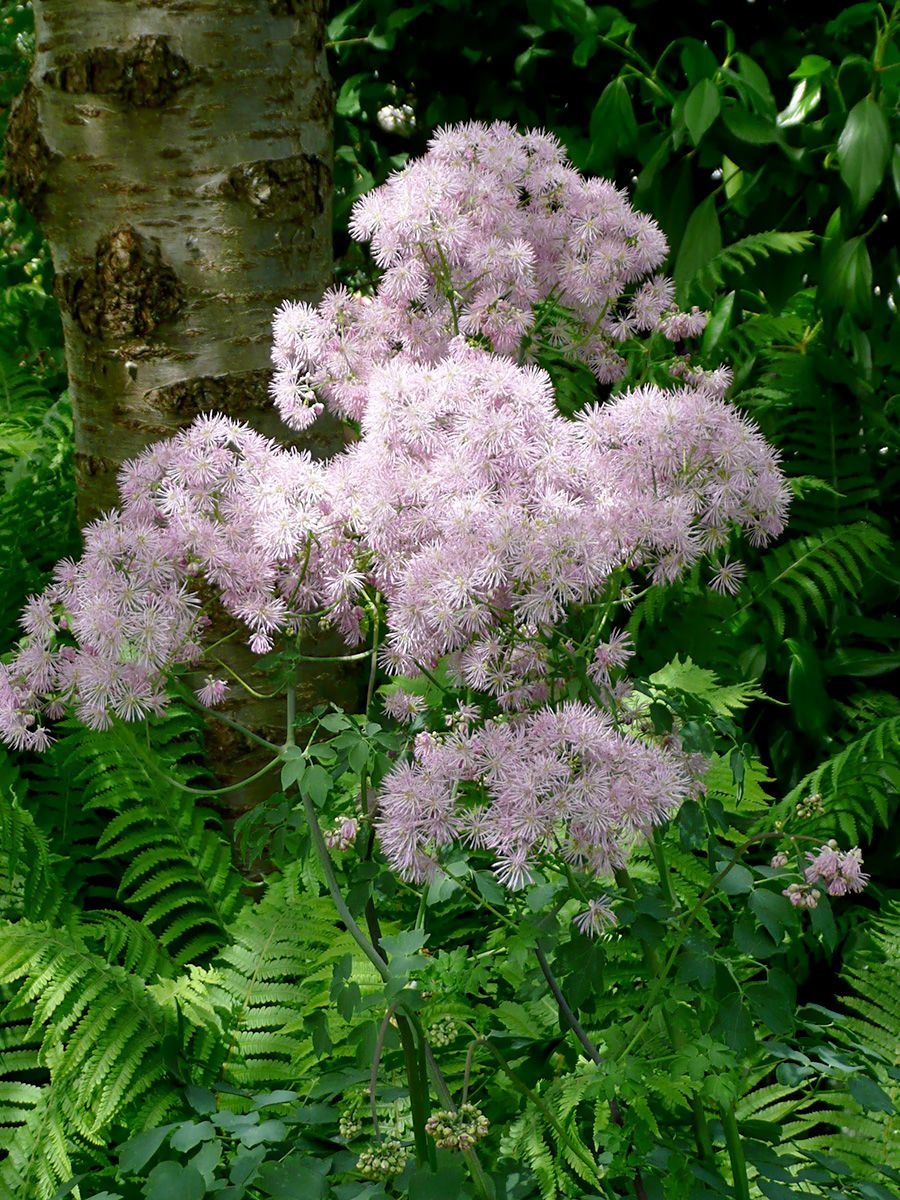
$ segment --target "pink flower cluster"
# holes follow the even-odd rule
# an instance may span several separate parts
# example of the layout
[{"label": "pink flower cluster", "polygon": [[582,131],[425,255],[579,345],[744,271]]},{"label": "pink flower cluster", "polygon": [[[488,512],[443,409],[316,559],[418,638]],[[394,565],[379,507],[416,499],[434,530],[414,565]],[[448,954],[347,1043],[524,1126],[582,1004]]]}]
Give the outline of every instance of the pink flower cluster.
[{"label": "pink flower cluster", "polygon": [[[804,883],[793,882],[782,892],[796,908],[813,909],[817,907],[821,893],[819,884],[823,885],[828,895],[837,896],[861,892],[869,881],[869,875],[862,871],[862,852],[857,846],[843,853],[834,839],[805,855],[809,865],[804,870]],[[789,864],[787,854],[780,852],[773,857],[770,864],[773,869],[782,869]]]},{"label": "pink flower cluster", "polygon": [[863,891],[870,877],[862,871],[862,854],[859,848],[855,847],[846,852],[841,852],[836,842],[832,840],[819,848],[815,853],[811,852],[807,853],[809,866],[805,868],[804,875],[807,884],[823,883],[829,895],[838,896]]},{"label": "pink flower cluster", "polygon": [[[122,509],[89,527],[81,561],[61,564],[49,589],[27,605],[24,640],[12,662],[0,668],[0,737],[16,746],[40,749],[50,737],[46,724],[71,706],[92,727],[157,711],[164,702],[165,674],[178,663],[200,668],[211,601],[243,623],[253,652],[267,653],[281,634],[302,631],[309,615],[325,616],[350,645],[361,641],[364,612],[383,597],[388,622],[381,660],[390,672],[412,674],[446,656],[455,679],[494,698],[514,718],[474,732],[461,716],[440,753],[461,753],[490,796],[478,834],[455,800],[428,817],[433,777],[422,756],[408,770],[425,791],[421,806],[390,805],[394,778],[386,794],[381,831],[397,865],[415,874],[422,856],[457,832],[496,851],[501,876],[515,886],[525,879],[527,853],[564,829],[566,852],[600,871],[619,861],[626,841],[669,813],[685,790],[680,762],[610,730],[604,715],[534,709],[549,696],[549,637],[574,607],[600,599],[614,570],[626,567],[666,583],[724,545],[735,526],[760,545],[781,530],[788,497],[774,454],[754,426],[723,401],[729,373],[689,373],[671,390],[643,386],[566,419],[556,408],[550,376],[529,359],[543,338],[590,363],[599,379],[617,378],[616,347],[632,334],[660,327],[673,336],[700,330],[702,313],[676,320],[668,281],[643,277],[661,261],[666,247],[658,229],[605,180],[583,181],[548,136],[474,124],[439,134],[430,152],[357,206],[353,230],[369,238],[385,273],[372,300],[333,291],[318,308],[285,304],[275,319],[275,400],[289,424],[302,429],[324,403],[360,421],[360,439],[325,464],[268,440],[235,420],[210,415],[126,465],[121,474]],[[628,658],[628,643],[611,638],[588,668],[598,687]],[[220,703],[227,689],[210,660],[202,701]],[[531,825],[515,825],[529,807],[525,778],[541,798]],[[413,717],[420,705],[399,696],[391,702],[396,715]],[[509,742],[506,766],[491,768],[489,755]],[[726,559],[722,586],[736,574]]]},{"label": "pink flower cluster", "polygon": [[287,424],[302,431],[318,417],[324,399],[337,414],[361,420],[370,401],[372,373],[393,357],[427,365],[440,361],[458,336],[495,353],[515,356],[522,363],[547,344],[587,365],[604,384],[622,379],[626,363],[618,348],[629,337],[661,328],[670,339],[699,335],[705,325],[705,313],[677,314],[671,282],[661,277],[645,278],[666,259],[667,240],[652,219],[632,209],[626,195],[605,179],[584,179],[568,162],[558,140],[535,130],[520,135],[511,125],[471,123],[438,132],[426,153],[355,204],[350,231],[359,241],[371,241],[374,258],[385,269],[374,297],[355,296],[341,288],[328,292],[318,308],[286,302],[276,315],[272,396]]},{"label": "pink flower cluster", "polygon": [[493,851],[498,881],[515,891],[532,882],[531,865],[540,853],[559,853],[568,861],[603,876],[624,865],[629,845],[672,815],[692,788],[688,770],[676,755],[616,730],[608,713],[573,701],[556,709],[544,708],[509,719],[491,721],[472,731],[439,737],[426,733],[417,736],[413,761],[396,766],[383,782],[377,825],[383,849],[392,867],[403,877],[418,882],[432,877],[440,849],[458,838],[473,847]]}]

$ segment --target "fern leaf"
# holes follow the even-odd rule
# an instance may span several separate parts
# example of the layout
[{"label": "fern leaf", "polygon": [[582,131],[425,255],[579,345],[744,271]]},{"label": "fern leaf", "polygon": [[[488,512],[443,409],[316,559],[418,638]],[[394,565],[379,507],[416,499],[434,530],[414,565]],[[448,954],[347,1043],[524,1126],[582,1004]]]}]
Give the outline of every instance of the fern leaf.
[{"label": "fern leaf", "polygon": [[[138,910],[142,920],[177,963],[196,962],[225,943],[225,931],[240,905],[240,878],[233,866],[228,845],[213,827],[214,817],[176,787],[196,770],[186,762],[200,752],[196,736],[184,738],[184,716],[177,710],[155,728],[153,751],[148,751],[137,732],[121,724],[104,734],[75,734],[80,775],[85,787],[85,805],[114,813],[98,841],[99,858],[120,862],[118,897]],[[147,762],[150,752],[156,757],[152,768]],[[166,785],[166,774],[177,782]]]},{"label": "fern leaf", "polygon": [[824,800],[822,818],[810,818],[810,830],[833,827],[835,820],[850,842],[856,842],[871,838],[877,821],[888,828],[892,811],[896,808],[898,788],[900,784],[900,717],[894,716],[880,721],[810,773],[785,797],[782,806],[789,811],[804,797],[817,794]]},{"label": "fern leaf", "polygon": [[747,588],[750,597],[737,616],[755,607],[768,617],[777,636],[783,638],[789,619],[802,633],[816,616],[824,622],[827,617],[827,603],[837,601],[841,596],[857,594],[866,576],[884,566],[890,543],[884,533],[864,522],[822,530],[818,535],[792,539],[767,554],[761,569],[748,577]]},{"label": "fern leaf", "polygon": [[802,252],[812,244],[812,235],[810,231],[783,232],[779,231],[770,231],[749,235],[725,247],[708,262],[695,277],[694,285],[702,291],[711,292],[723,286],[726,274],[731,271],[745,272],[759,261],[773,254],[792,254]]}]

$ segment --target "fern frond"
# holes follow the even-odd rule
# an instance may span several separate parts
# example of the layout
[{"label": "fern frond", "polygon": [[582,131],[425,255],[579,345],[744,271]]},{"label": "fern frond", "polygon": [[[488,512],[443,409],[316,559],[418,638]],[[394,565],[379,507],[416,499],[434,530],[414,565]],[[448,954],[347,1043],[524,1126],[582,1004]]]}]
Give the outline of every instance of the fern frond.
[{"label": "fern frond", "polygon": [[813,536],[792,539],[766,554],[761,569],[748,576],[746,588],[749,598],[738,615],[754,607],[767,616],[777,636],[783,637],[789,618],[801,633],[815,619],[827,624],[829,603],[858,593],[868,575],[884,566],[890,545],[889,540],[880,530],[864,522],[826,529]]},{"label": "fern frond", "polygon": [[[17,1189],[9,1194],[42,1197],[51,1195],[71,1170],[69,1158],[75,1146],[104,1145],[104,1132],[126,1103],[135,1111],[148,1102],[157,1106],[163,1092],[173,1104],[176,1088],[168,1079],[162,1046],[176,1024],[145,981],[95,951],[77,927],[60,929],[22,919],[0,923],[0,984],[15,991],[9,1014],[14,1020],[4,1028],[3,1071],[21,1112],[4,1112],[9,1126],[0,1133],[0,1146],[9,1156],[3,1167],[7,1179],[17,1178]],[[23,1089],[15,1077],[38,1063],[50,1079],[36,1091]],[[34,1044],[39,1043],[39,1054],[33,1058]]]},{"label": "fern frond", "polygon": [[0,917],[11,920],[21,916],[52,921],[63,906],[63,895],[46,835],[37,826],[32,816],[20,803],[18,798],[26,789],[16,767],[8,757],[2,756],[0,760]]},{"label": "fern frond", "polygon": [[757,263],[773,254],[792,254],[802,252],[812,244],[812,235],[810,231],[783,232],[779,231],[768,231],[749,235],[725,247],[706,264],[695,277],[694,286],[705,292],[711,292],[723,286],[726,274],[731,271],[745,272]]},{"label": "fern frond", "polygon": [[809,831],[832,828],[835,822],[852,844],[871,838],[876,822],[889,828],[891,813],[895,809],[900,788],[900,717],[890,717],[876,724],[810,773],[786,796],[780,807],[790,811],[801,799],[817,794],[823,798],[823,816],[808,818]]},{"label": "fern frond", "polygon": [[[200,750],[195,728],[177,708],[154,726],[152,748],[141,740],[141,732],[120,724],[105,733],[76,734],[76,754],[86,807],[113,813],[98,842],[99,858],[118,862],[118,896],[140,913],[142,920],[177,963],[197,962],[226,942],[225,932],[240,905],[241,878],[232,864],[229,846],[213,827],[214,814],[200,807],[176,785],[196,775],[195,762]],[[168,785],[166,776],[176,781]]]},{"label": "fern frond", "polygon": [[299,872],[294,868],[282,878],[271,881],[260,903],[246,907],[232,926],[232,941],[212,963],[210,997],[222,1019],[224,1038],[197,1042],[196,1054],[219,1070],[227,1081],[238,1086],[285,1086],[311,1064],[311,1043],[304,1021],[316,1007],[328,1003],[328,973],[322,967],[356,949],[350,938],[336,927],[333,910],[327,901],[300,891],[297,885]]}]

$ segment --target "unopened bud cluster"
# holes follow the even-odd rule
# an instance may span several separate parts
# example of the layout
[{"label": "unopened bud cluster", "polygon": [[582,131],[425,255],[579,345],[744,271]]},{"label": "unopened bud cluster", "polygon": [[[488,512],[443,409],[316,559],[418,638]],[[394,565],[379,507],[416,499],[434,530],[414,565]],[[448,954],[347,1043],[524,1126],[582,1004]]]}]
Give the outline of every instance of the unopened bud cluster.
[{"label": "unopened bud cluster", "polygon": [[339,1121],[339,1133],[341,1137],[348,1141],[356,1137],[362,1128],[362,1123],[357,1112],[353,1111],[346,1111],[341,1114]]},{"label": "unopened bud cluster", "polygon": [[474,1105],[465,1102],[456,1113],[448,1110],[438,1111],[431,1116],[426,1125],[426,1130],[435,1140],[438,1147],[444,1149],[458,1149],[465,1151],[473,1148],[476,1143],[486,1136],[489,1130],[489,1122],[482,1112]]},{"label": "unopened bud cluster", "polygon": [[814,793],[798,802],[796,809],[796,814],[799,819],[806,820],[821,815],[823,808],[823,800],[822,795],[818,793]]},{"label": "unopened bud cluster", "polygon": [[808,884],[792,883],[783,891],[783,895],[788,898],[791,904],[796,908],[815,909],[818,905],[820,892],[816,888]]},{"label": "unopened bud cluster", "polygon": [[385,1182],[401,1174],[406,1166],[407,1153],[401,1143],[395,1139],[389,1139],[362,1151],[357,1160],[357,1169],[363,1177],[375,1182]]},{"label": "unopened bud cluster", "polygon": [[457,1027],[455,1022],[448,1018],[443,1018],[436,1021],[429,1026],[427,1032],[428,1040],[435,1048],[442,1048],[451,1044],[457,1036]]}]

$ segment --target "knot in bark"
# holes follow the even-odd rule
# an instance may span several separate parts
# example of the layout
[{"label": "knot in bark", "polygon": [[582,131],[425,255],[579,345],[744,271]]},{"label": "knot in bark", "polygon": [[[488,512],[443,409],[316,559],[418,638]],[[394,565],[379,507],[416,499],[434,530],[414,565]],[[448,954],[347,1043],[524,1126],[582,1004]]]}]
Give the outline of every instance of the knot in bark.
[{"label": "knot in bark", "polygon": [[177,312],[183,302],[182,291],[174,270],[164,262],[158,244],[128,225],[122,225],[98,241],[93,265],[83,274],[67,273],[57,277],[59,298],[83,332],[90,336],[104,338],[121,338],[146,335]]},{"label": "knot in bark", "polygon": [[228,174],[228,186],[237,198],[249,203],[257,216],[287,219],[303,216],[308,220],[310,214],[320,215],[324,210],[326,195],[331,183],[327,166],[322,160],[312,155],[301,154],[273,160],[259,160],[236,164]]},{"label": "knot in bark", "polygon": [[135,107],[159,108],[169,101],[176,92],[191,80],[190,63],[170,48],[167,37],[156,35],[145,35],[126,48],[99,47],[62,57],[56,66],[43,75],[44,82],[66,93],[113,96]]}]

